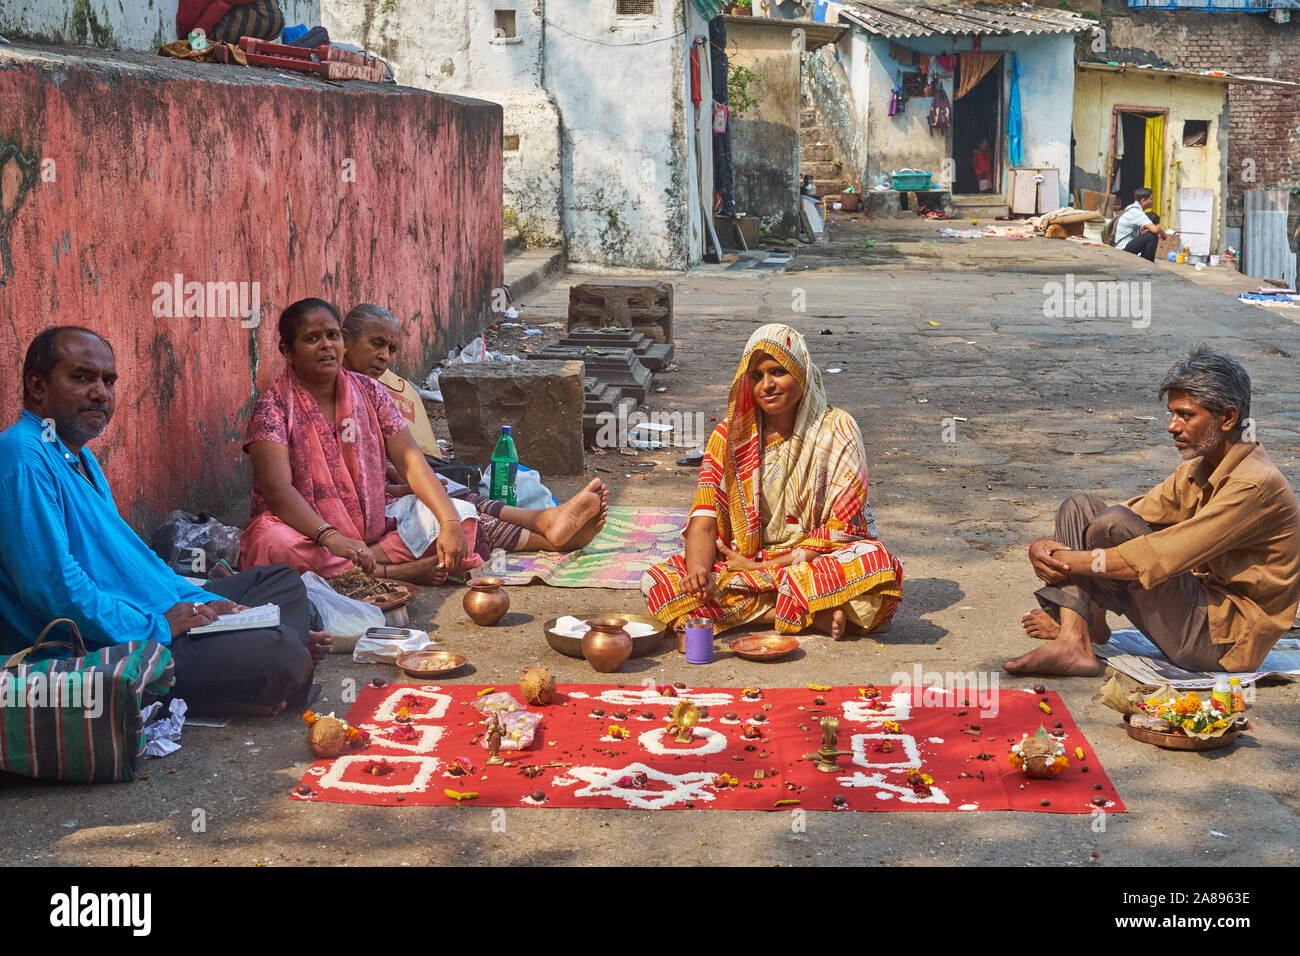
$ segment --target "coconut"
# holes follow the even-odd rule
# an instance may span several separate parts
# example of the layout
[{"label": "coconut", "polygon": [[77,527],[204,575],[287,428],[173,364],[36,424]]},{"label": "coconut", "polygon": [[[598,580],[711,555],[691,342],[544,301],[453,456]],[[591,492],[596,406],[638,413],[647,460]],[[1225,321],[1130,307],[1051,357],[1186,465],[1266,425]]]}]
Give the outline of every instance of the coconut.
[{"label": "coconut", "polygon": [[339,756],[346,748],[346,728],[343,722],[334,717],[324,716],[316,719],[309,729],[309,745],[315,756],[323,758],[331,758]]},{"label": "coconut", "polygon": [[1056,758],[1063,753],[1063,748],[1056,742],[1054,742],[1041,726],[1034,736],[1025,738],[1020,745],[1020,754],[1024,762],[1023,769],[1026,775],[1034,778],[1045,779],[1053,776],[1051,769]]},{"label": "coconut", "polygon": [[550,674],[547,667],[538,665],[525,668],[520,683],[520,688],[525,701],[531,705],[545,705],[550,703],[555,693],[556,683],[554,676]]}]

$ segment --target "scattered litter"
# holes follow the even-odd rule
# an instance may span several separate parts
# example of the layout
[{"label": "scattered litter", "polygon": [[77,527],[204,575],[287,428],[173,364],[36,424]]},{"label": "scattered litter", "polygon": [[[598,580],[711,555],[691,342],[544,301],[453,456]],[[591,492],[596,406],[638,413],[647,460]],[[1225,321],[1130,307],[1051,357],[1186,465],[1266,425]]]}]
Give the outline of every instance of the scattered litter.
[{"label": "scattered litter", "polygon": [[513,306],[509,306],[506,310],[504,314],[508,319],[514,319],[518,317],[519,313],[518,309]]},{"label": "scattered litter", "polygon": [[544,334],[540,328],[534,328],[532,329],[525,329],[523,334],[530,336],[535,335],[539,335]]},{"label": "scattered litter", "polygon": [[940,236],[945,238],[966,239],[975,239],[982,238],[984,234],[983,230],[977,229],[959,230],[948,228],[942,228],[937,232]]},{"label": "scattered litter", "polygon": [[918,404],[925,404],[929,403],[929,398],[918,398],[917,401]]},{"label": "scattered litter", "polygon": [[961,606],[960,609],[963,610],[970,610],[975,608],[972,606]]},{"label": "scattered litter", "polygon": [[970,340],[964,344],[971,345],[977,344],[975,340]]},{"label": "scattered litter", "polygon": [[953,421],[964,422],[968,421],[967,417],[957,416],[953,416]]},{"label": "scattered litter", "polygon": [[821,335],[830,335],[835,334],[829,328],[825,328],[818,333]]},{"label": "scattered litter", "polygon": [[77,826],[77,822],[74,818],[63,822],[59,825],[64,828],[74,828]]},{"label": "scattered litter", "polygon": [[833,367],[826,370],[828,374],[835,374],[841,372],[841,368],[837,367]]},{"label": "scattered litter", "polygon": [[668,386],[661,386],[654,389],[658,393],[662,393],[667,391]]},{"label": "scattered litter", "polygon": [[498,328],[522,327],[522,323],[512,322],[503,322],[498,324]]},{"label": "scattered litter", "polygon": [[1226,838],[1226,834],[1216,830],[1209,830],[1209,835],[1222,838]]},{"label": "scattered litter", "polygon": [[1084,410],[1086,414],[1092,414],[1094,413],[1094,409],[1090,408],[1087,408]]},{"label": "scattered litter", "polygon": [[146,738],[145,755],[151,757],[162,757],[181,749],[180,740],[188,704],[182,699],[174,698],[170,702],[168,714],[149,722],[162,709],[162,701],[154,701],[140,712]]},{"label": "scattered litter", "polygon": [[935,327],[941,327],[941,323],[937,321],[931,320],[927,320],[929,325]]}]

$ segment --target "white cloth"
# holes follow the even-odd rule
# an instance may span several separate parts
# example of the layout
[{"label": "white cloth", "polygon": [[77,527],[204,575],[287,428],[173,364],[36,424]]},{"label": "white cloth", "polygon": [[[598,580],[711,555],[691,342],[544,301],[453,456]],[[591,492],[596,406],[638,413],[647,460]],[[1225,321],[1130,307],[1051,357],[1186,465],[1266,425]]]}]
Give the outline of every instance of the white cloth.
[{"label": "white cloth", "polygon": [[[581,638],[590,628],[582,621],[575,617],[566,615],[559,618],[552,629],[552,633],[573,638]],[[655,626],[646,623],[636,622],[629,622],[624,625],[624,629],[633,638],[649,635],[656,630]]]},{"label": "white cloth", "polygon": [[394,664],[397,658],[404,654],[428,649],[436,644],[425,631],[406,628],[371,628],[359,639],[353,649],[353,661],[360,663],[379,663]]},{"label": "white cloth", "polygon": [[[420,558],[437,538],[440,528],[440,523],[430,510],[413,494],[396,500],[387,506],[386,515],[396,519],[398,535],[414,557]],[[477,522],[479,515],[474,505],[462,499],[450,499],[461,521],[472,520]]]},{"label": "white cloth", "polygon": [[1114,246],[1122,249],[1133,239],[1137,237],[1144,226],[1152,224],[1150,219],[1139,203],[1134,202],[1122,212],[1116,224]]}]

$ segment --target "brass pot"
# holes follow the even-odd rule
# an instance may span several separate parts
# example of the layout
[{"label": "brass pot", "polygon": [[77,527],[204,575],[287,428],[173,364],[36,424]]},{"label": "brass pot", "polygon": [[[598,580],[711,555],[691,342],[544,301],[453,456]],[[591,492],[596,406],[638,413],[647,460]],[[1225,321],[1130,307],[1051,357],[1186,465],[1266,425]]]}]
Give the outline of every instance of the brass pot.
[{"label": "brass pot", "polygon": [[468,581],[469,588],[463,600],[464,609],[474,623],[480,626],[492,626],[499,622],[509,608],[510,600],[504,589],[504,580],[496,577],[480,577]]},{"label": "brass pot", "polygon": [[625,627],[627,621],[621,618],[599,618],[585,622],[589,629],[582,639],[582,652],[584,657],[598,673],[609,673],[618,671],[630,656],[633,648],[633,642]]}]

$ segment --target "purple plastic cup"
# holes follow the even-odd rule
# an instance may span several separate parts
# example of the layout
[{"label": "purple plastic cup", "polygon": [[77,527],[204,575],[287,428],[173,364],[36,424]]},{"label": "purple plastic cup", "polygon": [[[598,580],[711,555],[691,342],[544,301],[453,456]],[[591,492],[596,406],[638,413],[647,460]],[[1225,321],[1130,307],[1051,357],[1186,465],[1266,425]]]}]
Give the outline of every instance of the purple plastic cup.
[{"label": "purple plastic cup", "polygon": [[693,664],[703,664],[712,663],[714,659],[714,626],[711,620],[704,618],[696,618],[685,621],[685,654],[687,662]]}]

